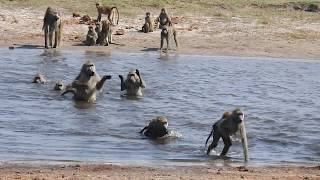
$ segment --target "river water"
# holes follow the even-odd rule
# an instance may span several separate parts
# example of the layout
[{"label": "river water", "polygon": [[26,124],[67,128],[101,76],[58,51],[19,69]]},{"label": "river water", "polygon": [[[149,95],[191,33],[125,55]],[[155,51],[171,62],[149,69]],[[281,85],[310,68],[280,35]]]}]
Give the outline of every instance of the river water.
[{"label": "river water", "polygon": [[[166,164],[207,164],[219,162],[226,163],[241,163],[243,159],[241,143],[237,137],[234,141],[228,156],[232,158],[223,161],[215,156],[205,156],[204,144],[213,123],[220,118],[224,111],[240,107],[245,111],[245,121],[248,135],[250,164],[318,164],[320,159],[320,61],[258,58],[176,55],[162,56],[156,53],[105,53],[89,51],[66,51],[35,49],[18,49],[12,50],[0,49],[0,94],[1,98],[0,109],[0,162],[27,162],[31,161],[50,162],[79,162],[141,164],[161,165]],[[64,83],[70,83],[78,74],[82,64],[86,59],[91,59],[96,65],[97,72],[101,75],[108,74],[112,75],[112,79],[107,81],[95,104],[85,107],[74,102],[70,96],[61,97],[59,92],[53,91],[54,82],[62,79]],[[120,97],[120,85],[119,74],[125,75],[132,68],[138,68],[147,85],[143,97],[135,100]],[[141,129],[153,118],[160,115],[168,116],[169,122],[169,129],[176,134],[178,138],[171,138],[165,141],[152,141],[136,133]],[[43,73],[50,81],[48,85],[31,84],[32,78],[38,72]],[[216,153],[220,152],[222,148],[221,141]]]}]

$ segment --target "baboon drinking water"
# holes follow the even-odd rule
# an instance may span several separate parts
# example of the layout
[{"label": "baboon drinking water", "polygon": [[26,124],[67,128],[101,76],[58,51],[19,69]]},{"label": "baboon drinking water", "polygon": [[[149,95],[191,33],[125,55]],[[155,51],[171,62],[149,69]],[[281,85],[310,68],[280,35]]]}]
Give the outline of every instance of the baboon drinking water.
[{"label": "baboon drinking water", "polygon": [[119,75],[119,77],[121,81],[121,91],[125,91],[125,95],[132,96],[142,96],[142,88],[145,88],[146,86],[145,82],[142,79],[140,75],[140,73],[138,69],[134,70],[131,70],[128,74],[126,80],[124,80],[122,75]]},{"label": "baboon drinking water", "polygon": [[97,21],[100,22],[101,20],[102,14],[104,14],[108,16],[108,21],[109,19],[110,23],[114,25],[113,22],[113,18],[111,19],[112,12],[115,8],[117,15],[117,20],[116,25],[118,25],[119,19],[119,13],[117,7],[112,7],[100,5],[99,3],[96,3],[96,6],[98,13]]},{"label": "baboon drinking water", "polygon": [[[43,21],[43,28],[45,36],[45,48],[49,48],[47,42],[49,37],[49,44],[51,48],[55,48],[58,46],[60,46],[62,35],[63,22],[62,21],[57,12],[55,11],[50,7],[48,7],[45,14]],[[52,47],[53,33],[55,33],[55,39],[54,44]]]},{"label": "baboon drinking water", "polygon": [[206,145],[212,134],[213,140],[207,150],[207,154],[209,154],[211,150],[217,146],[219,140],[221,137],[224,143],[224,147],[220,155],[221,156],[225,156],[227,153],[229,149],[232,144],[230,136],[234,134],[238,131],[240,131],[241,140],[243,148],[244,155],[245,161],[248,161],[248,149],[246,132],[244,122],[244,113],[239,109],[235,109],[234,111],[230,112],[225,112],[220,120],[219,120],[213,125],[212,130],[209,135],[206,141]]},{"label": "baboon drinking water", "polygon": [[71,88],[67,88],[62,94],[63,95],[70,92],[74,94],[74,99],[77,100],[89,102],[95,102],[96,98],[96,95],[97,91],[101,90],[104,84],[105,80],[110,79],[111,79],[111,75],[106,75],[101,78],[100,77],[97,73],[95,67],[95,66],[92,61],[87,61],[87,62],[83,64],[80,73],[72,83]]}]

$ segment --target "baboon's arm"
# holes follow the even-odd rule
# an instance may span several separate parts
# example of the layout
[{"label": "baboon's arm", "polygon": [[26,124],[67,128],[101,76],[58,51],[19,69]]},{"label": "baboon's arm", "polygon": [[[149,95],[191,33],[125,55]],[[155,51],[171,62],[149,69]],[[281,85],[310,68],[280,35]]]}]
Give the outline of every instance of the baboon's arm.
[{"label": "baboon's arm", "polygon": [[245,161],[248,161],[248,144],[247,139],[245,126],[243,122],[242,122],[240,126],[239,132],[240,131],[241,140],[243,148],[244,157]]},{"label": "baboon's arm", "polygon": [[75,95],[76,94],[76,90],[74,89],[69,89],[65,91],[61,94],[62,96],[68,93],[73,93]]},{"label": "baboon's arm", "polygon": [[111,79],[111,76],[110,75],[107,75],[103,76],[103,78],[97,83],[96,88],[98,90],[99,90],[103,87],[104,83],[107,79]]},{"label": "baboon's arm", "polygon": [[141,133],[146,130],[149,126],[145,126],[139,133]]},{"label": "baboon's arm", "polygon": [[126,87],[124,82],[123,77],[122,75],[119,75],[119,77],[121,81],[121,91],[127,90],[126,89]]}]

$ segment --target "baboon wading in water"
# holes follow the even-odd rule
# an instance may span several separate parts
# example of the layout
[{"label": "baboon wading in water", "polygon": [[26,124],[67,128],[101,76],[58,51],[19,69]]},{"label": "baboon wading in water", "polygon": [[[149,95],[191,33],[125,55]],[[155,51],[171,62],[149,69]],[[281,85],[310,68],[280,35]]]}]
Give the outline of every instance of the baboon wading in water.
[{"label": "baboon wading in water", "polygon": [[[43,28],[45,36],[45,48],[49,48],[48,45],[48,37],[49,39],[49,43],[50,47],[57,48],[55,47],[60,46],[62,35],[63,22],[62,21],[57,12],[56,12],[50,7],[48,7],[45,14],[43,21]],[[53,31],[55,34],[55,41],[53,46],[52,47]]]},{"label": "baboon wading in water", "polygon": [[98,13],[97,21],[100,22],[101,20],[102,14],[104,14],[108,16],[108,19],[112,25],[113,23],[113,19],[111,19],[111,15],[114,8],[115,9],[118,17],[117,20],[116,25],[118,25],[119,19],[119,13],[117,7],[112,7],[100,5],[99,3],[96,3],[96,6]]},{"label": "baboon wading in water", "polygon": [[212,130],[209,135],[206,141],[206,146],[211,135],[213,136],[213,140],[207,150],[207,154],[209,154],[212,149],[216,147],[220,138],[222,138],[222,139],[224,143],[224,147],[220,155],[221,156],[225,156],[227,153],[229,149],[232,144],[230,136],[234,134],[238,131],[240,132],[241,140],[243,148],[244,156],[245,161],[248,161],[248,149],[246,132],[244,122],[244,113],[238,108],[231,112],[225,112],[220,120],[219,120],[213,125]]},{"label": "baboon wading in water", "polygon": [[33,79],[32,83],[45,84],[47,83],[47,81],[44,75],[43,75],[39,73],[35,75]]},{"label": "baboon wading in water", "polygon": [[139,133],[143,133],[146,136],[153,139],[162,138],[169,134],[167,129],[168,127],[168,122],[167,118],[163,116],[159,116],[154,119],[151,120],[149,124],[142,129]]},{"label": "baboon wading in water", "polygon": [[162,51],[164,43],[164,39],[166,42],[167,46],[167,50],[169,50],[170,39],[171,40],[173,38],[175,42],[177,49],[178,47],[177,33],[173,26],[167,26],[163,27],[163,28],[161,32],[161,37],[160,50]]},{"label": "baboon wading in water", "polygon": [[74,94],[74,99],[77,100],[89,102],[95,102],[96,98],[96,95],[97,91],[101,90],[104,84],[105,80],[110,79],[111,79],[111,75],[106,75],[101,78],[100,77],[97,73],[95,67],[95,66],[92,61],[87,61],[87,62],[83,64],[80,73],[72,83],[70,88],[68,88],[61,94],[63,95],[70,92]]},{"label": "baboon wading in water", "polygon": [[119,77],[121,81],[121,91],[125,91],[125,95],[134,96],[142,96],[142,88],[145,88],[146,86],[145,82],[142,79],[140,75],[140,73],[138,69],[134,70],[131,70],[128,74],[126,80],[124,80],[122,75],[119,75]]}]

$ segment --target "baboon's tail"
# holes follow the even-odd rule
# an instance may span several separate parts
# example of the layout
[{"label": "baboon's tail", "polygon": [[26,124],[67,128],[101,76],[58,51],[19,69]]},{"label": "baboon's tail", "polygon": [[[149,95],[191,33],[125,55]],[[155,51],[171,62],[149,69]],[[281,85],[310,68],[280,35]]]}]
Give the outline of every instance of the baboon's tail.
[{"label": "baboon's tail", "polygon": [[[116,25],[118,25],[119,19],[119,15],[120,17],[117,7],[113,7],[112,6],[111,11],[114,9],[116,9],[117,16],[118,16]],[[113,25],[113,22],[112,23]]]},{"label": "baboon's tail", "polygon": [[208,142],[210,138],[213,134],[215,127],[214,129],[215,125],[213,125],[212,129],[206,141],[205,146],[206,147]]},{"label": "baboon's tail", "polygon": [[62,19],[60,19],[60,23],[58,27],[59,28],[58,31],[58,42],[59,46],[60,46],[63,34],[63,30],[64,20]]}]

